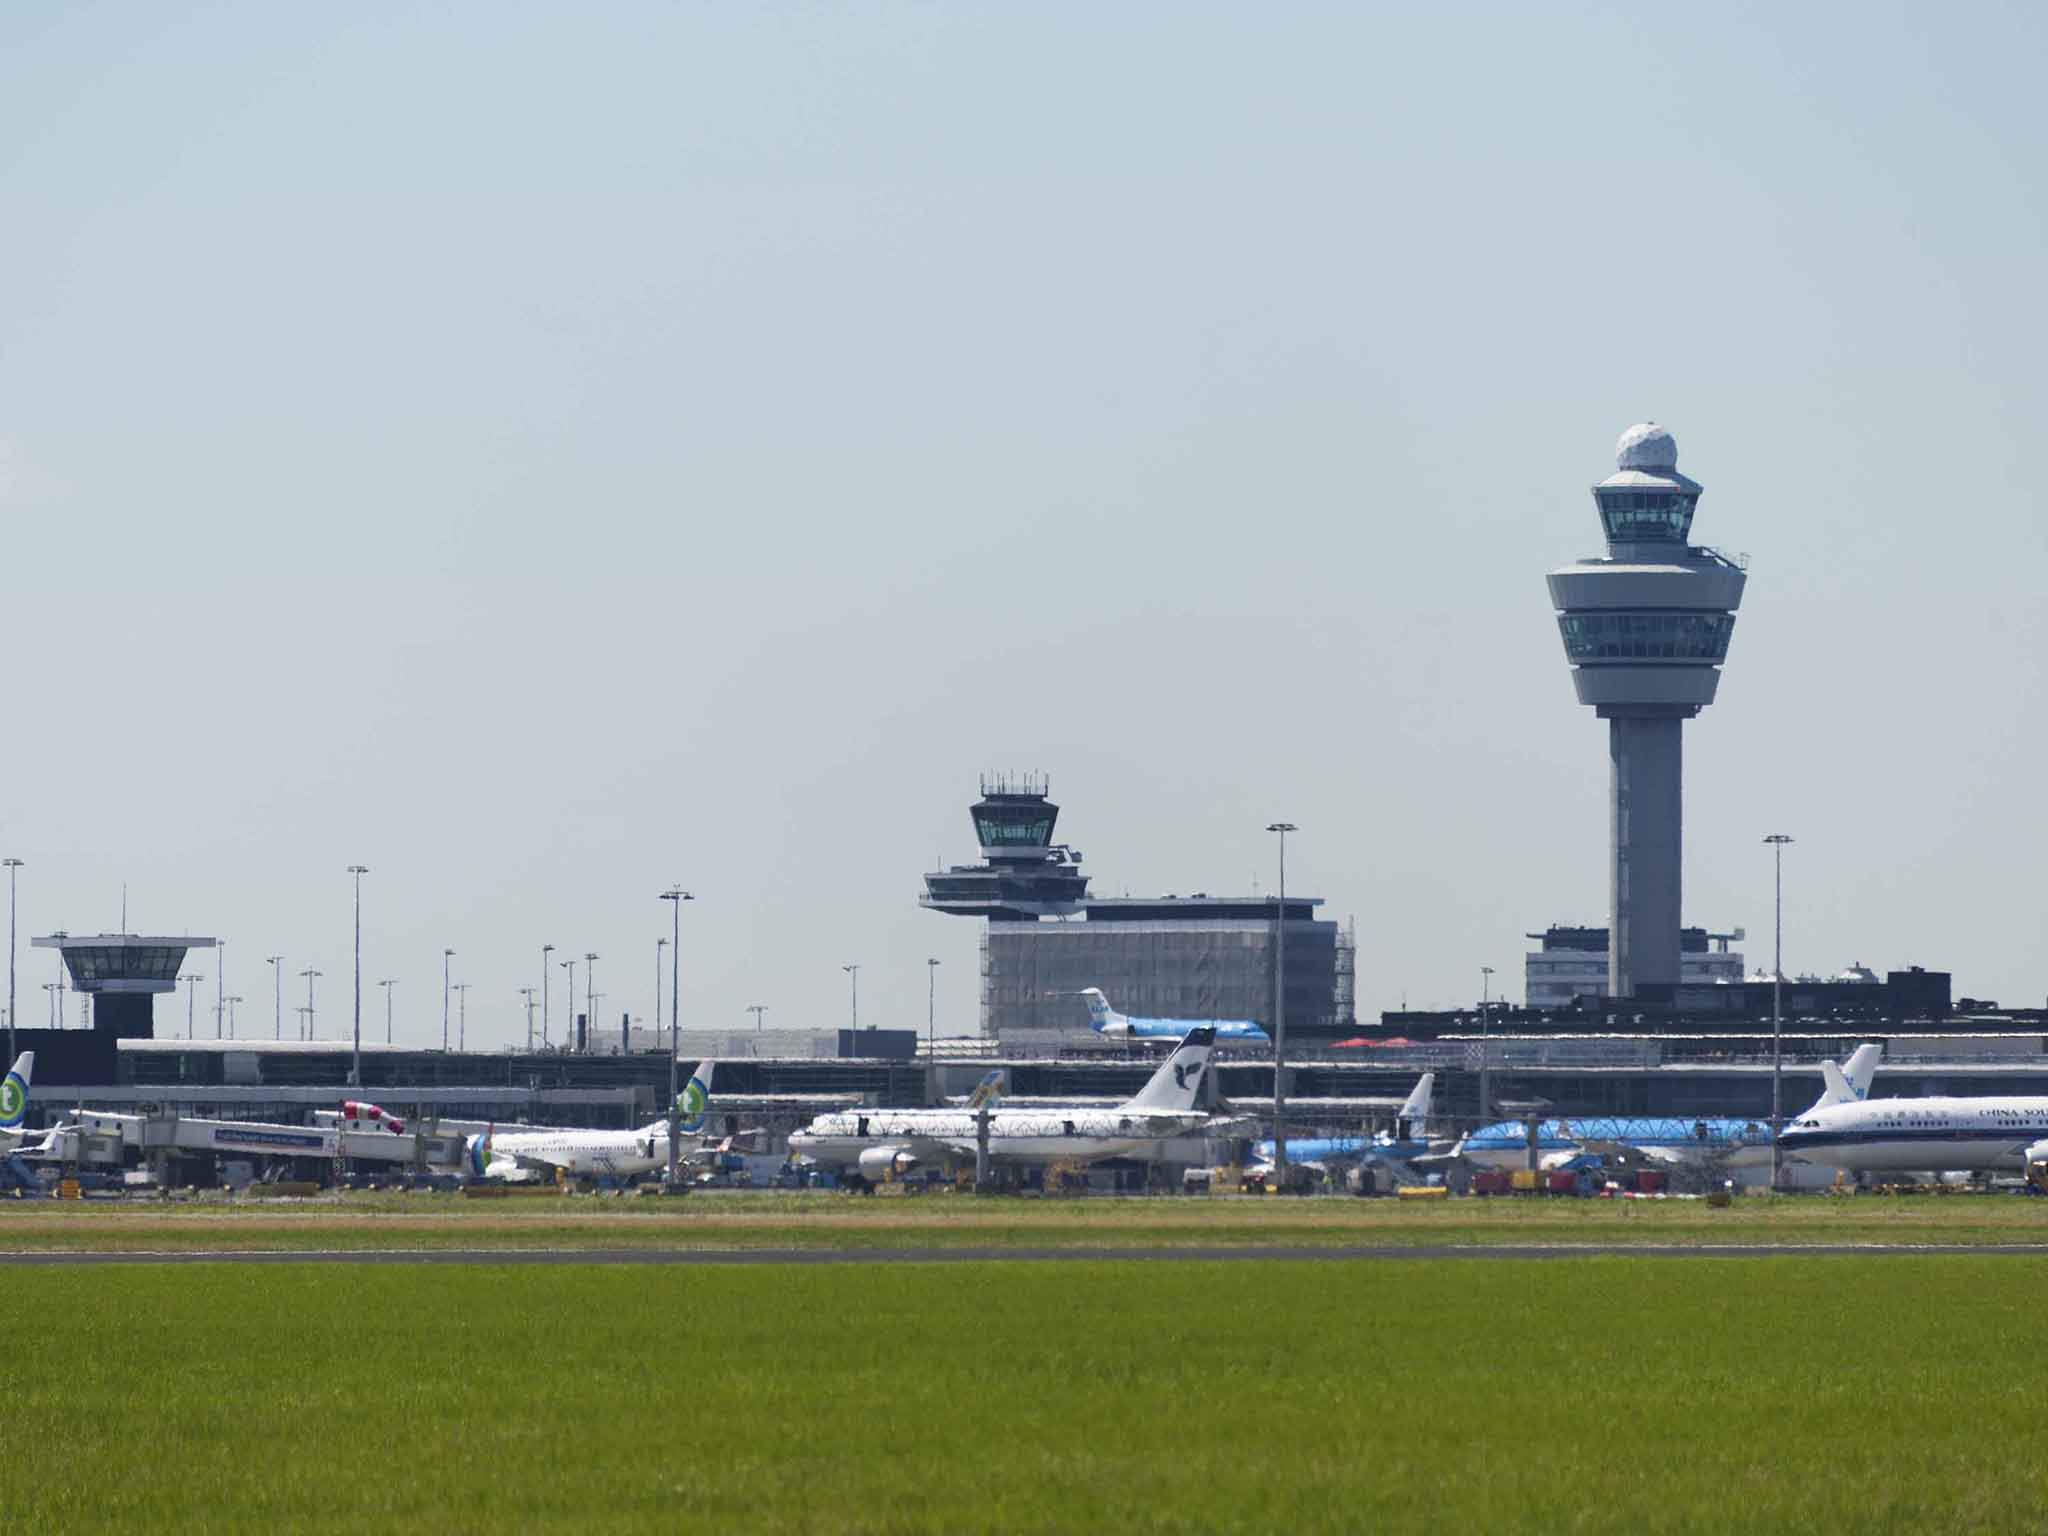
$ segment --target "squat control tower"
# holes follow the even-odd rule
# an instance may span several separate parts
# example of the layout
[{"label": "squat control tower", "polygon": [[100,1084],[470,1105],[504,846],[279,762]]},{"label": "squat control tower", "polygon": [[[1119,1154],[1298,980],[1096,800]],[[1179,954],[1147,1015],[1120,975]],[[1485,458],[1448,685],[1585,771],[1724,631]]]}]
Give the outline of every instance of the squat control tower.
[{"label": "squat control tower", "polygon": [[1551,572],[1547,578],[1579,700],[1608,722],[1611,772],[1610,996],[1668,1001],[1680,978],[1682,723],[1713,701],[1746,580],[1744,567],[1717,552],[1687,543],[1702,485],[1678,473],[1676,441],[1664,427],[1648,422],[1628,428],[1617,444],[1617,473],[1592,488],[1609,552]]}]

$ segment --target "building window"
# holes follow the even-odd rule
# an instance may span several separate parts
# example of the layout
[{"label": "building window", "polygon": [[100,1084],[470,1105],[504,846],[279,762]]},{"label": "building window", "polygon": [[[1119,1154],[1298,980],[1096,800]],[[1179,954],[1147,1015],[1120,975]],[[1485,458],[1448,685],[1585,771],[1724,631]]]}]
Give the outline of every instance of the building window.
[{"label": "building window", "polygon": [[1729,613],[1609,610],[1566,613],[1558,617],[1568,659],[1575,663],[1648,660],[1716,663],[1725,660],[1735,618]]}]

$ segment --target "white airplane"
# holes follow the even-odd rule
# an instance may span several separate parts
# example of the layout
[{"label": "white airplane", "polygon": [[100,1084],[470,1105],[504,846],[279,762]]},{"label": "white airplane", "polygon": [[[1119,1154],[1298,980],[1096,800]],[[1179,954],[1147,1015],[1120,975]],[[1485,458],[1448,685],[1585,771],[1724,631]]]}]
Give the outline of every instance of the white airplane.
[{"label": "white airplane", "polygon": [[1818,1105],[1788,1125],[1780,1141],[1788,1158],[1850,1172],[1986,1173],[1996,1171],[2024,1171],[2031,1163],[2048,1160],[2048,1096],[1942,1096],[1867,1100]]},{"label": "white airplane", "polygon": [[[1135,1097],[1112,1109],[1060,1109],[1056,1108],[866,1109],[823,1114],[788,1139],[791,1151],[822,1165],[846,1170],[846,1182],[859,1189],[924,1168],[954,1169],[974,1166],[979,1113],[987,1113],[990,1161],[1006,1167],[1046,1166],[1060,1162],[1086,1163],[1130,1153],[1161,1139],[1202,1128],[1211,1117],[1196,1106],[1215,1041],[1215,1031],[1206,1027],[1191,1030]],[[976,1092],[993,1092],[992,1072]]]},{"label": "white airplane", "polygon": [[669,1116],[636,1130],[542,1129],[497,1134],[494,1127],[467,1142],[467,1170],[472,1177],[514,1181],[554,1178],[558,1171],[572,1177],[627,1179],[667,1166],[670,1138],[700,1132],[707,1119],[714,1061],[704,1061],[690,1077]]}]

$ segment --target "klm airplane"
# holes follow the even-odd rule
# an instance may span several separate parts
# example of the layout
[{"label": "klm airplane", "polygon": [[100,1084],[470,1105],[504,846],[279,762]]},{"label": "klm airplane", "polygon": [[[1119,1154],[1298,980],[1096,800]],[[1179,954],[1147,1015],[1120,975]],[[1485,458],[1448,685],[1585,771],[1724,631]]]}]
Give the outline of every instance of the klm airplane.
[{"label": "klm airplane", "polygon": [[1213,1028],[1216,1040],[1270,1044],[1270,1038],[1264,1029],[1250,1020],[1205,1020],[1138,1018],[1122,1014],[1113,1009],[1101,989],[1090,987],[1076,994],[1086,1000],[1091,1028],[1108,1038],[1180,1040],[1193,1028]]},{"label": "klm airplane", "polygon": [[[1432,1137],[1431,1122],[1435,1073],[1424,1073],[1395,1117],[1393,1128],[1369,1137],[1289,1137],[1287,1146],[1290,1164],[1323,1169],[1370,1162],[1390,1168],[1397,1182],[1418,1182],[1422,1177],[1417,1164],[1440,1160],[1453,1142]],[[1256,1143],[1248,1173],[1271,1173],[1277,1150],[1275,1141],[1269,1139]]]}]

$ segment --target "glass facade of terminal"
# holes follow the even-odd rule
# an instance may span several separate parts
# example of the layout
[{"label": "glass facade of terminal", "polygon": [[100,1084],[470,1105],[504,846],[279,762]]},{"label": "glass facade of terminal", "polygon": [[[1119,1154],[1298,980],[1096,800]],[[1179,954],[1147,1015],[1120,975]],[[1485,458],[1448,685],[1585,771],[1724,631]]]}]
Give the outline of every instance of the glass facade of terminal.
[{"label": "glass facade of terminal", "polygon": [[1733,614],[1660,611],[1595,610],[1563,614],[1558,617],[1568,659],[1575,663],[1657,660],[1715,663],[1725,660],[1735,620]]}]

